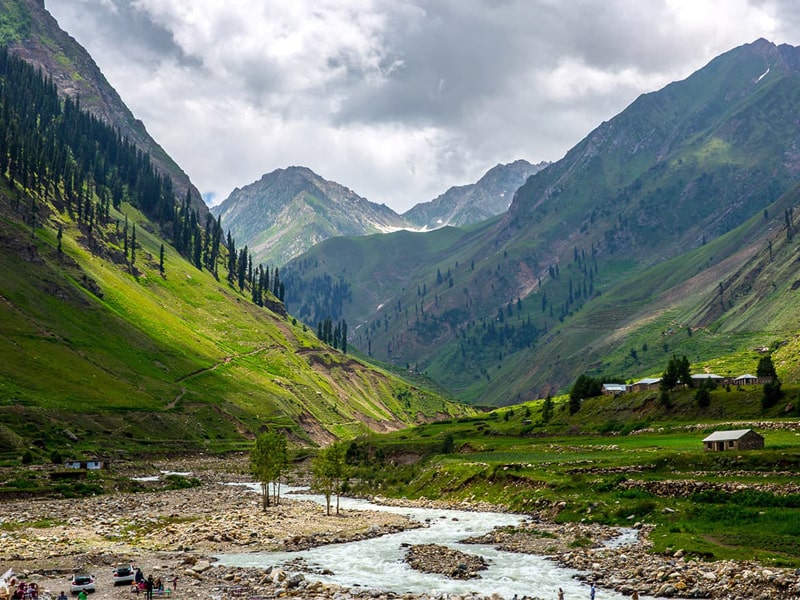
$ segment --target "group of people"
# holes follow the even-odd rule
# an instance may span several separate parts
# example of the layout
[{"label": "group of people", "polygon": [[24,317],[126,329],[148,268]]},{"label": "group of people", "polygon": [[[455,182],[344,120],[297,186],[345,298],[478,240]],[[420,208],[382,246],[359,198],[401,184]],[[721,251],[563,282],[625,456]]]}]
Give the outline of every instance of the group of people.
[{"label": "group of people", "polygon": [[12,600],[38,600],[39,596],[39,591],[37,583],[33,582],[28,583],[23,581],[24,582],[19,582],[12,595]]},{"label": "group of people", "polygon": [[161,577],[154,578],[152,574],[145,578],[140,568],[136,568],[134,581],[132,584],[131,591],[136,593],[143,592],[145,593],[146,600],[152,600],[154,593],[160,595],[165,593],[170,594],[172,590],[177,590],[178,577],[175,575],[171,581],[173,587],[165,590]]},{"label": "group of people", "polygon": [[[595,600],[596,590],[594,583],[592,583],[589,592],[590,596],[590,600]],[[564,600],[564,592],[560,587],[558,590],[557,600]],[[634,591],[631,596],[631,600],[639,600],[639,595],[637,591]]]}]

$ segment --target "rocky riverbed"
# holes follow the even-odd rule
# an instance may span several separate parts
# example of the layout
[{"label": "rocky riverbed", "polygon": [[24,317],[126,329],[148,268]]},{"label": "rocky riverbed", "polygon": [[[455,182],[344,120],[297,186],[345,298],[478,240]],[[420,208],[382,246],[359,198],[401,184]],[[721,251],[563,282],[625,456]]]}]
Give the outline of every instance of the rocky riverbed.
[{"label": "rocky riverbed", "polygon": [[[215,463],[161,465],[165,470],[190,471],[204,482],[197,488],[109,495],[76,500],[33,500],[6,502],[0,506],[0,574],[12,567],[20,577],[56,594],[68,588],[68,577],[74,572],[90,572],[97,577],[97,590],[92,600],[134,599],[127,586],[114,587],[110,578],[113,565],[129,563],[167,582],[178,578],[177,588],[170,591],[170,596],[188,600],[217,600],[291,597],[317,600],[438,598],[442,595],[399,595],[360,588],[352,589],[310,581],[309,569],[301,563],[280,569],[230,568],[215,565],[212,557],[217,553],[297,549],[382,535],[415,525],[404,516],[374,511],[344,511],[339,515],[327,515],[324,507],[297,498],[284,498],[280,505],[261,511],[260,496],[226,484],[239,478]],[[585,524],[556,524],[543,517],[546,511],[519,527],[498,530],[468,541],[491,544],[508,551],[542,554],[563,565],[580,570],[602,590],[603,586],[623,592],[662,597],[743,599],[800,598],[800,578],[790,569],[769,569],[749,561],[700,562],[686,558],[678,549],[670,556],[651,555],[647,525],[637,525],[639,535],[635,542],[617,548],[607,545],[617,534],[617,529]],[[465,573],[478,574],[480,561],[466,569],[468,556],[437,545],[409,549],[409,560],[417,560],[416,567],[451,576],[463,564]],[[471,506],[422,502],[427,506],[468,510]],[[475,505],[474,510],[501,510],[493,506]],[[469,595],[449,600],[478,600]]]},{"label": "rocky riverbed", "polygon": [[639,534],[632,543],[616,546],[612,542],[620,533],[614,528],[593,524],[559,524],[543,521],[531,521],[518,528],[494,531],[465,541],[472,543],[490,544],[507,551],[539,554],[551,557],[561,565],[585,572],[584,579],[594,581],[598,587],[608,587],[625,594],[632,594],[635,590],[641,595],[672,598],[717,598],[731,600],[779,599],[800,598],[800,576],[792,569],[766,568],[752,561],[725,561],[705,562],[687,558],[680,549],[668,556],[650,554],[651,544],[649,540],[650,527],[636,523],[635,528]]}]

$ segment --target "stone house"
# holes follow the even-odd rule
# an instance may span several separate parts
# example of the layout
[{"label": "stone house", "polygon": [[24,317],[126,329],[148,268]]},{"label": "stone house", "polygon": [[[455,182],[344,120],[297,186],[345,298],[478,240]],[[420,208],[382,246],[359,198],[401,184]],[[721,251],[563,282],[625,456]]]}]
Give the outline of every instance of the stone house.
[{"label": "stone house", "polygon": [[692,382],[691,387],[695,388],[699,388],[703,383],[708,382],[714,382],[717,386],[721,386],[726,384],[727,382],[724,377],[718,375],[712,374],[707,374],[695,374],[691,375]]},{"label": "stone house", "polygon": [[739,430],[721,431],[715,432],[703,439],[704,451],[748,450],[764,448],[764,437],[750,429],[743,430]]},{"label": "stone house", "polygon": [[604,383],[602,386],[602,394],[608,396],[617,396],[623,394],[627,391],[628,387],[624,384],[608,383]]},{"label": "stone house", "polygon": [[69,460],[64,463],[65,468],[78,469],[93,470],[106,469],[108,466],[108,461],[93,459],[88,460]]},{"label": "stone house", "polygon": [[635,382],[630,386],[631,391],[635,392],[642,391],[654,390],[658,390],[661,380],[660,376],[659,378],[645,378]]}]

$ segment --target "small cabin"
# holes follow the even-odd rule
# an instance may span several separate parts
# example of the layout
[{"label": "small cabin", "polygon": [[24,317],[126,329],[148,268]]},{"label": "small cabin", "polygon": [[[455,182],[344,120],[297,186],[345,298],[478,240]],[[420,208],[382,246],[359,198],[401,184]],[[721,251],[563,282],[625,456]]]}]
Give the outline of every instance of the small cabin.
[{"label": "small cabin", "polygon": [[715,432],[703,439],[704,451],[745,450],[760,449],[764,447],[764,437],[750,429],[741,430],[721,431]]},{"label": "small cabin", "polygon": [[626,393],[627,389],[627,385],[623,384],[609,383],[604,383],[602,386],[602,391],[603,395],[610,396],[617,396]]},{"label": "small cabin", "polygon": [[636,392],[640,391],[657,390],[659,389],[661,378],[645,378],[631,384],[631,391]]},{"label": "small cabin", "polygon": [[66,468],[76,469],[93,470],[106,469],[108,466],[108,462],[103,460],[70,460],[63,463]]},{"label": "small cabin", "polygon": [[738,386],[751,385],[757,385],[759,381],[758,377],[754,376],[750,374],[743,374],[733,379],[733,384]]},{"label": "small cabin", "polygon": [[697,388],[701,387],[705,383],[712,382],[718,386],[724,385],[725,379],[721,376],[714,374],[691,374],[692,387]]}]

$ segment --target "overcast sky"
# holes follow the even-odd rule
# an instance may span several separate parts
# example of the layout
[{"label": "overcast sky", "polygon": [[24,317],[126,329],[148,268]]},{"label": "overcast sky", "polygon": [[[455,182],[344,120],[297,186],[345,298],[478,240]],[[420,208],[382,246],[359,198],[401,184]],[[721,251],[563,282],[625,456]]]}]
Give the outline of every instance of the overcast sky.
[{"label": "overcast sky", "polygon": [[210,205],[222,202],[236,186],[241,187],[278,168],[301,164],[375,202],[387,204],[399,212],[435,197],[451,186],[474,182],[493,165],[523,158],[533,162],[558,160],[597,125],[614,116],[641,94],[686,77],[724,51],[763,37],[776,43],[800,44],[800,3],[795,0],[430,0],[46,0],[46,6],[64,29],[85,46],[128,106],[196,184]]}]

